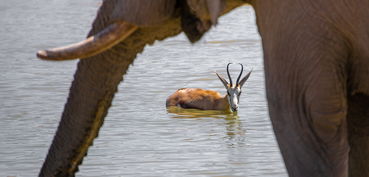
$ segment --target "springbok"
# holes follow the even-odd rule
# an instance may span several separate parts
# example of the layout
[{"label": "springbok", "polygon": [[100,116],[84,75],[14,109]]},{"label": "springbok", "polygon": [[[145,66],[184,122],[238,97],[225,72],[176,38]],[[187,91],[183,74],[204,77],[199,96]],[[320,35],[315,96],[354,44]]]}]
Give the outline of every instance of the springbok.
[{"label": "springbok", "polygon": [[240,81],[243,71],[243,65],[239,63],[241,66],[241,71],[239,75],[235,84],[233,85],[231,77],[229,71],[229,65],[232,63],[228,63],[227,68],[227,73],[230,83],[229,83],[222,77],[217,73],[216,74],[227,90],[227,95],[223,96],[218,92],[210,90],[206,90],[197,88],[183,88],[179,89],[174,93],[167,98],[166,103],[166,107],[175,106],[183,108],[191,108],[205,110],[222,110],[226,111],[230,110],[235,113],[238,109],[239,100],[241,93],[241,89],[242,87],[249,77],[252,71],[252,70]]}]

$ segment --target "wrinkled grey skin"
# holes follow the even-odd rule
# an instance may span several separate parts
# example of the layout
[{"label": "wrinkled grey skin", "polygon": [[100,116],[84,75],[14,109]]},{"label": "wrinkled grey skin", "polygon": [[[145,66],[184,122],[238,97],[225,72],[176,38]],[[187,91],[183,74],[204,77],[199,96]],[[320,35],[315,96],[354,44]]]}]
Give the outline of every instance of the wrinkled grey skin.
[{"label": "wrinkled grey skin", "polygon": [[369,0],[345,0],[256,0],[244,1],[230,0],[226,2],[221,0],[178,0],[105,0],[99,10],[89,35],[95,34],[114,21],[126,21],[140,26],[139,30],[122,42],[110,49],[100,54],[80,61],[76,72],[59,126],[39,176],[73,176],[92,142],[97,135],[106,115],[117,88],[128,68],[138,53],[142,51],[145,45],[177,34],[184,31],[191,42],[197,41],[215,23],[218,16],[244,3],[249,3],[255,8],[257,25],[262,38],[266,83],[266,90],[270,115],[277,140],[289,174],[296,177],[329,176],[341,177],[350,176],[369,176],[369,43],[369,19]]}]

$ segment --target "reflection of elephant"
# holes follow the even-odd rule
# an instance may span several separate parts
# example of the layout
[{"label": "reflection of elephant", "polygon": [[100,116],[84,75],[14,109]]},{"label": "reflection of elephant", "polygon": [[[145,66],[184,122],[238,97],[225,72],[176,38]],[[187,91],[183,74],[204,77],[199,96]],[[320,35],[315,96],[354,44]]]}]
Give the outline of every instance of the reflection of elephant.
[{"label": "reflection of elephant", "polygon": [[[288,172],[290,176],[369,176],[368,162],[369,156],[369,44],[368,0],[349,1],[345,0],[319,0],[315,1],[301,0],[247,0],[255,9],[258,28],[262,38],[264,55],[267,96],[272,123]],[[68,47],[38,52],[39,58],[54,59],[89,58],[80,61],[58,129],[41,172],[41,176],[61,175],[62,176],[73,175],[99,131],[120,81],[137,54],[142,51],[145,45],[177,34],[183,31],[193,43],[216,22],[218,16],[246,2],[239,0],[228,0],[226,4],[224,0],[189,0],[185,1],[161,0],[105,0],[100,8],[87,40],[81,43]]]}]

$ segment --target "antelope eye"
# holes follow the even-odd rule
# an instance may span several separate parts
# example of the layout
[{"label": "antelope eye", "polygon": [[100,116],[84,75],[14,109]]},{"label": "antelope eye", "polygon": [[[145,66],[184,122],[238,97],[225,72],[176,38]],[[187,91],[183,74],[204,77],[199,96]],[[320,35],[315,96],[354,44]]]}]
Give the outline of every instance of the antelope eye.
[{"label": "antelope eye", "polygon": [[228,92],[227,90],[227,94],[230,96],[229,90]]}]

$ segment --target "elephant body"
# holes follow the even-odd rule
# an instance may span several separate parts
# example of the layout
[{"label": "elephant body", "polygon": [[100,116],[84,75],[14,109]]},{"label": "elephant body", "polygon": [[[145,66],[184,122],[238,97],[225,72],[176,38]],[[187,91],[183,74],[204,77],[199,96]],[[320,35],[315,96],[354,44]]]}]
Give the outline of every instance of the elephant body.
[{"label": "elephant body", "polygon": [[368,162],[369,158],[369,50],[369,21],[368,0],[349,1],[345,0],[252,0],[248,1],[228,0],[173,1],[169,0],[104,0],[88,36],[92,36],[116,21],[125,21],[138,26],[138,30],[117,45],[97,55],[83,59],[79,63],[61,121],[39,176],[73,176],[92,142],[97,135],[106,115],[119,83],[123,80],[123,76],[138,53],[142,51],[145,45],[184,32],[192,43],[196,41],[216,22],[217,17],[247,2],[255,8],[257,26],[262,39],[266,82],[266,90],[270,116],[280,149],[290,176],[302,177],[335,176],[369,176]]},{"label": "elephant body", "polygon": [[254,6],[257,18],[257,23],[263,44],[266,85],[266,90],[270,115],[275,133],[290,176],[347,176],[350,170],[350,176],[369,176],[368,160],[369,156],[368,122],[369,68],[369,21],[365,17],[369,17],[369,1],[365,0],[355,2],[343,0],[333,1],[329,0],[321,1],[288,0],[282,1],[271,0],[267,1],[254,1]]}]

